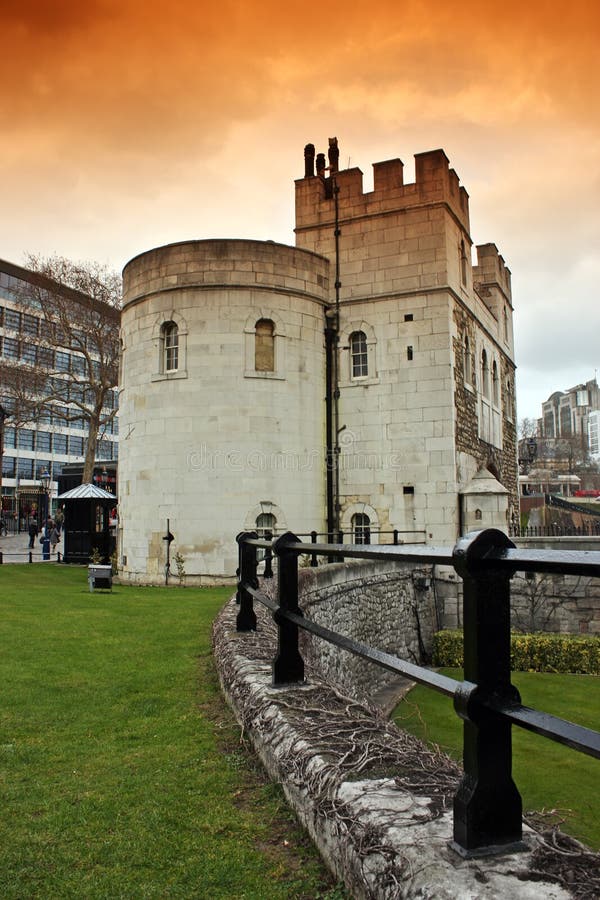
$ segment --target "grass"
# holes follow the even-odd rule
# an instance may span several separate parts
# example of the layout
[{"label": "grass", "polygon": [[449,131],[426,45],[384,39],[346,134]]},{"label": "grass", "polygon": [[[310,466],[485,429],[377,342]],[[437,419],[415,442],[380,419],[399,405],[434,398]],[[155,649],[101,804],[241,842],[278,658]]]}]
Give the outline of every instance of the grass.
[{"label": "grass", "polygon": [[85,570],[78,567],[6,566],[0,567],[0,677],[3,697],[0,715],[0,843],[3,848],[0,884],[2,898],[248,898],[309,898],[346,896],[333,885],[313,847],[288,812],[279,789],[269,784],[240,739],[239,729],[221,698],[211,656],[210,631],[212,620],[231,589],[173,589],[115,586],[113,593],[88,591]]},{"label": "grass", "polygon": [[[560,817],[564,817],[563,830],[595,849],[600,849],[600,800],[597,789],[600,772],[600,761],[513,726],[513,777],[522,797],[524,810],[557,810]],[[596,730],[600,730],[600,676],[566,675],[514,672],[513,682],[519,690],[524,704]],[[415,687],[394,711],[394,719],[402,727],[421,738],[439,745],[457,759],[462,760],[462,723],[455,714],[450,700],[425,687]],[[462,671],[455,669],[441,669],[446,674],[462,680]]]}]

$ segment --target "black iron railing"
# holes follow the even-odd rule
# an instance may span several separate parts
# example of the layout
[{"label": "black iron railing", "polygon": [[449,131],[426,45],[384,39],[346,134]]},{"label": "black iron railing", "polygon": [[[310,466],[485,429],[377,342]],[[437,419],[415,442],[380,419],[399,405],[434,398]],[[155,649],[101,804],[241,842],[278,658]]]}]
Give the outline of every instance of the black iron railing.
[{"label": "black iron railing", "polygon": [[[256,532],[240,533],[237,631],[256,630],[257,621],[252,602],[256,600],[271,610],[278,627],[278,646],[272,666],[273,685],[294,685],[304,681],[304,664],[298,645],[299,628],[380,666],[454,698],[455,711],[464,721],[463,759],[464,775],[454,800],[454,849],[464,856],[477,856],[522,849],[522,800],[512,778],[511,724],[518,726],[600,759],[600,733],[522,705],[520,696],[510,679],[510,578],[517,571],[600,577],[600,551],[519,550],[502,531],[490,529],[465,535],[452,549],[427,546],[364,545],[304,543],[289,531],[274,541],[258,539]],[[408,662],[323,627],[304,617],[298,603],[298,557],[304,554],[372,560],[382,560],[453,566],[463,580],[464,630],[464,681],[459,681]],[[257,575],[257,550],[272,551],[278,561],[278,585],[276,602],[260,591]]]},{"label": "black iron railing", "polygon": [[35,550],[29,549],[19,551],[5,550],[0,550],[0,565],[7,563],[30,563],[51,561],[62,562],[62,556],[60,551],[55,551],[49,550],[46,555],[42,550],[36,548]]},{"label": "black iron railing", "polygon": [[570,525],[549,525],[527,526],[525,529],[518,526],[511,526],[509,533],[511,537],[574,537],[600,537],[600,522],[589,522],[580,526]]}]

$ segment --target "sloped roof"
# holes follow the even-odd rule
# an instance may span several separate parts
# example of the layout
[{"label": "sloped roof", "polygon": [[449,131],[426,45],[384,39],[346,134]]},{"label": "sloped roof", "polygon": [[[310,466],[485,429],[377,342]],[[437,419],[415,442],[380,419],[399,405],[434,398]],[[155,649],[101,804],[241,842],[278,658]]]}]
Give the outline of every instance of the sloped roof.
[{"label": "sloped roof", "polygon": [[116,504],[117,500],[115,495],[90,483],[84,483],[58,496],[57,499],[61,500],[68,499],[112,499]]}]

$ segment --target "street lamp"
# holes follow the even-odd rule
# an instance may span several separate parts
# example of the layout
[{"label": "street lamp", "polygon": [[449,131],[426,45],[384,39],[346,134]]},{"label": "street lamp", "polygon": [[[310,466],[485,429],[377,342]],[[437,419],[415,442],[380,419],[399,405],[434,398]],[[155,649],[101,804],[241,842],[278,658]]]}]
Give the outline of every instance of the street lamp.
[{"label": "street lamp", "polygon": [[104,466],[101,473],[100,478],[100,479],[103,489],[107,490],[107,486],[109,478],[106,466]]},{"label": "street lamp", "polygon": [[49,494],[50,490],[51,476],[47,469],[44,469],[40,476],[40,483],[43,494],[44,502],[44,509],[42,519],[39,524],[41,530],[43,528],[48,518],[49,510]]}]

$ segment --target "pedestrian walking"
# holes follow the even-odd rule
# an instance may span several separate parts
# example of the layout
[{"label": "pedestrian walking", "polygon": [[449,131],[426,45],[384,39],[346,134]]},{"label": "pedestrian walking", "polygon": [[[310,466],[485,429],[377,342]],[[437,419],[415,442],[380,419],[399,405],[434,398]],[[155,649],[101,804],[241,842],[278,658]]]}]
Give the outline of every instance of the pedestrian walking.
[{"label": "pedestrian walking", "polygon": [[37,521],[34,516],[30,521],[28,528],[29,540],[29,549],[34,549],[35,540],[39,532]]},{"label": "pedestrian walking", "polygon": [[60,539],[59,532],[55,523],[51,523],[50,526],[49,537],[53,555],[56,551],[56,547]]},{"label": "pedestrian walking", "polygon": [[40,542],[42,546],[42,560],[50,560],[50,542],[51,520],[48,520],[45,526],[42,531],[42,535],[40,539]]}]

